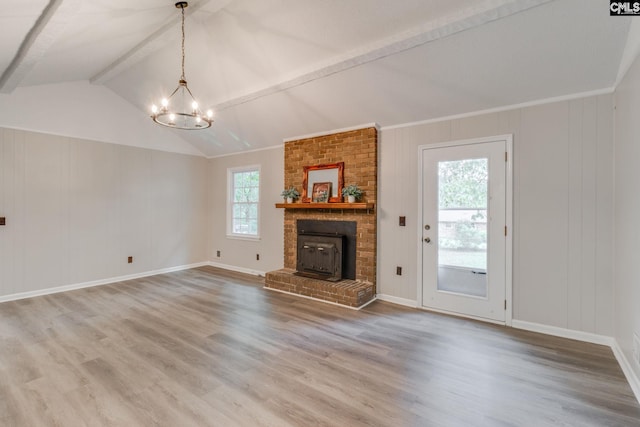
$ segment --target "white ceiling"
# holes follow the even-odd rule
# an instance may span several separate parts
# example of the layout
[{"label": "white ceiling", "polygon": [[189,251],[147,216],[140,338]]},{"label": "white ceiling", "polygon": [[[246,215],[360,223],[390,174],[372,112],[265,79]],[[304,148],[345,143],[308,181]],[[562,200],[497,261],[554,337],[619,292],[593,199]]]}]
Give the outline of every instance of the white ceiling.
[{"label": "white ceiling", "polygon": [[[207,157],[282,144],[284,138],[374,122],[384,126],[448,116],[549,98],[610,88],[615,84],[630,25],[630,18],[609,17],[607,0],[191,0],[186,11],[186,75],[190,87],[202,105],[216,110],[216,121],[209,130],[192,132],[162,129],[189,143]],[[174,89],[180,76],[179,13],[172,0],[0,0],[0,24],[4,31],[0,43],[0,92],[7,94],[19,88],[82,81],[106,87],[146,114],[150,105]]]}]

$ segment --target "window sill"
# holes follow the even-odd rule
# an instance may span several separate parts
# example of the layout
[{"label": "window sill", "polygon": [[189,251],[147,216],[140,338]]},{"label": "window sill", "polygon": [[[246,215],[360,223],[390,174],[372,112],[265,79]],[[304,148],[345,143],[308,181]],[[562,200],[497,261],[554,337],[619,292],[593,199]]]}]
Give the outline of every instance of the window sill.
[{"label": "window sill", "polygon": [[261,240],[260,236],[241,235],[239,234],[228,234],[225,236],[229,239],[235,240],[254,241],[259,241]]}]

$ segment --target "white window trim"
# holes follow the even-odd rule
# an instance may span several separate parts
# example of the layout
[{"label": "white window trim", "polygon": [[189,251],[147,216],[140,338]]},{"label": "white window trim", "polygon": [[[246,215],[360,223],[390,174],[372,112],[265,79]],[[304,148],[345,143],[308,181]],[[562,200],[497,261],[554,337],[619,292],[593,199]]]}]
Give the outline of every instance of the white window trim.
[{"label": "white window trim", "polygon": [[[260,240],[261,222],[262,179],[261,166],[259,165],[251,165],[247,166],[227,168],[227,186],[226,233],[227,238],[231,239],[255,241]],[[258,215],[257,234],[253,235],[241,234],[232,232],[232,227],[233,213],[232,209],[233,205],[233,173],[256,171],[258,171],[260,178],[258,189]]]}]

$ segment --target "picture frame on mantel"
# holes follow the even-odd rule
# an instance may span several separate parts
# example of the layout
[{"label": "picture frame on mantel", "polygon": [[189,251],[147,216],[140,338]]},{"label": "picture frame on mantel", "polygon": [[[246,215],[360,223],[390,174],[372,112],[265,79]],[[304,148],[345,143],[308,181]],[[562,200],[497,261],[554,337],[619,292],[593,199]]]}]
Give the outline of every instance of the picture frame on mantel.
[{"label": "picture frame on mantel", "polygon": [[309,203],[313,201],[314,184],[319,183],[331,183],[330,187],[331,193],[327,201],[329,203],[340,203],[342,200],[341,192],[344,185],[344,162],[325,164],[303,167],[303,192],[301,200],[304,203]]},{"label": "picture frame on mantel", "polygon": [[331,192],[332,186],[332,182],[316,182],[313,184],[312,201],[314,203],[327,203],[329,199]]}]

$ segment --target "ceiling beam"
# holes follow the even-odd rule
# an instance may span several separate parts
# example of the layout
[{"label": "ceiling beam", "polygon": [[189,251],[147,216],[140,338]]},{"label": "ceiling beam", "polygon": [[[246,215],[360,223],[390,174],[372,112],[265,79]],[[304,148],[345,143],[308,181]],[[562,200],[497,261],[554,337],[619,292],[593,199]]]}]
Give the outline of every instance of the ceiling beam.
[{"label": "ceiling beam", "polygon": [[640,53],[640,22],[629,17],[631,21],[627,39],[620,63],[616,80],[614,86],[615,88],[619,85],[633,63]]},{"label": "ceiling beam", "polygon": [[5,70],[0,78],[0,93],[11,93],[20,83],[32,68],[38,62],[61,33],[80,7],[80,0],[50,0],[42,13],[24,39],[10,64]]},{"label": "ceiling beam", "polygon": [[308,70],[304,70],[273,85],[233,96],[229,99],[218,103],[211,107],[217,112],[252,101],[256,99],[293,88],[352,68],[387,57],[436,40],[480,26],[489,22],[504,18],[541,5],[555,0],[486,0],[478,5],[467,9],[458,14],[427,23],[404,32],[333,58],[325,63]]},{"label": "ceiling beam", "polygon": [[[181,18],[176,14],[157,30],[143,40],[123,55],[114,61],[90,79],[90,82],[94,84],[103,84],[134,64],[140,61],[149,55],[163,48],[176,34],[168,34],[168,30],[173,30]],[[185,16],[187,17],[214,0],[191,0],[188,7],[185,10]],[[207,12],[214,13],[228,5],[233,0],[215,0],[214,6],[207,9]]]}]

